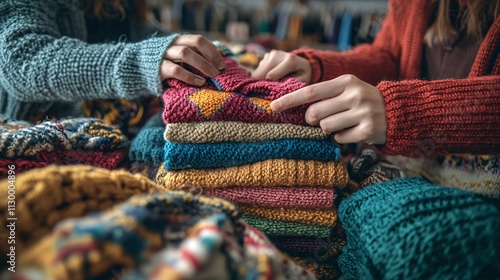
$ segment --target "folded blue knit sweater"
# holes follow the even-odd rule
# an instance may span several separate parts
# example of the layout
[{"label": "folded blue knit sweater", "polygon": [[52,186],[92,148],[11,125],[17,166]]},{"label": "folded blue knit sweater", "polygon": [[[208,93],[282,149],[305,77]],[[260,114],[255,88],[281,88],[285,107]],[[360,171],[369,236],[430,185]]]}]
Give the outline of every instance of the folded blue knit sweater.
[{"label": "folded blue knit sweater", "polygon": [[158,166],[163,162],[164,154],[164,147],[165,141],[163,136],[165,129],[165,125],[161,117],[161,112],[153,116],[149,119],[136,137],[132,142],[129,152],[129,158],[131,162],[135,161],[153,164],[153,165]]},{"label": "folded blue knit sweater", "polygon": [[286,139],[280,140],[246,143],[238,142],[206,143],[181,143],[165,142],[165,170],[179,170],[192,168],[197,169],[219,168],[243,165],[271,159],[291,159],[304,160],[335,161],[339,159],[339,155],[340,149],[331,141],[301,139]]},{"label": "folded blue knit sweater", "polygon": [[500,214],[499,201],[490,199],[458,189],[433,185],[419,178],[405,178],[370,186],[356,193],[342,202],[339,209],[339,216],[347,235],[347,243],[339,260],[339,265],[346,279],[488,279],[497,278],[500,274]]}]

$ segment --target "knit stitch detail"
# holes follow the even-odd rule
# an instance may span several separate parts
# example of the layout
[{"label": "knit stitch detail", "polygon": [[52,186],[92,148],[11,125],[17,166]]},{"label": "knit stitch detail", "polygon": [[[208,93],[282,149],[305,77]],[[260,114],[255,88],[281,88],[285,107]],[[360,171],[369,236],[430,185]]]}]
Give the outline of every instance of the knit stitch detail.
[{"label": "knit stitch detail", "polygon": [[274,187],[270,188],[262,187],[234,187],[230,188],[207,188],[202,190],[203,195],[218,197],[228,200],[238,205],[252,205],[262,207],[294,209],[313,209],[320,210],[333,209],[336,192],[334,189],[319,188],[313,187]]},{"label": "knit stitch detail", "polygon": [[286,139],[270,141],[248,143],[244,142],[201,143],[197,144],[185,143],[179,143],[165,142],[165,170],[179,170],[191,168],[196,169],[201,169],[231,167],[254,163],[270,159],[285,159],[306,160],[329,161],[338,161],[340,149],[331,141],[322,141],[302,139]]},{"label": "knit stitch detail", "polygon": [[154,165],[159,166],[164,160],[164,149],[165,141],[163,138],[163,133],[165,129],[165,126],[162,121],[161,114],[156,114],[149,119],[132,142],[129,152],[129,157],[130,161],[135,161],[147,163],[151,163]]},{"label": "knit stitch detail", "polygon": [[184,186],[194,186],[203,188],[232,187],[236,186],[241,187],[266,187],[287,186],[289,187],[304,186],[330,188],[343,188],[349,180],[347,171],[345,167],[342,163],[334,161],[327,162],[279,159],[272,159],[251,164],[226,168],[212,169],[188,169],[177,171],[166,171],[162,165],[159,170],[157,175],[156,182],[160,185],[172,190],[180,188]]},{"label": "knit stitch detail", "polygon": [[263,217],[251,215],[243,213],[244,220],[248,223],[266,234],[270,236],[296,236],[318,238],[326,237],[330,236],[332,229],[329,227],[310,224],[310,225],[302,223],[285,221],[271,220]]},{"label": "knit stitch detail", "polygon": [[36,168],[52,165],[86,165],[104,168],[110,170],[116,169],[124,159],[127,153],[125,149],[118,150],[109,152],[95,151],[85,151],[77,150],[48,152],[44,151],[38,153],[34,156],[29,158],[5,159],[0,159],[0,178],[6,178],[9,170],[8,165],[15,165],[15,173],[18,174]]},{"label": "knit stitch detail", "polygon": [[332,209],[326,210],[314,210],[308,209],[304,210],[300,209],[267,208],[265,208],[258,206],[254,206],[240,205],[239,207],[242,213],[256,216],[260,216],[272,220],[276,220],[296,222],[307,224],[319,225],[323,226],[334,227],[336,224],[337,219],[337,215],[336,211]]},{"label": "knit stitch detail", "polygon": [[[123,201],[135,194],[152,192],[163,189],[141,175],[132,175],[126,171],[111,171],[100,168],[88,166],[49,166],[49,167],[32,170],[16,176],[15,184],[16,188],[16,215],[23,218],[16,222],[16,247],[20,252],[26,247],[50,232],[56,223],[66,218],[83,216],[88,213],[104,209]],[[6,220],[8,216],[7,192],[8,179],[3,179],[0,183],[0,217]],[[7,253],[6,249],[2,243],[2,254]]]},{"label": "knit stitch detail", "polygon": [[3,119],[0,126],[0,154],[6,157],[11,158],[31,156],[43,151],[68,150],[79,149],[88,151],[93,150],[100,150],[105,151],[127,147],[129,143],[127,138],[120,130],[105,124],[102,120],[81,118],[70,119],[57,121],[53,120],[46,121],[42,123],[29,125],[25,122],[15,122]]},{"label": "knit stitch detail", "polygon": [[339,264],[346,279],[371,279],[376,278],[399,279],[487,278],[493,275],[499,275],[500,249],[500,212],[497,201],[457,189],[434,185],[416,177],[414,178],[398,179],[364,188],[342,202],[339,209],[339,216],[347,234],[347,244],[339,260]]},{"label": "knit stitch detail", "polygon": [[206,143],[229,142],[254,142],[295,138],[318,140],[323,140],[328,136],[318,127],[304,126],[289,124],[261,123],[249,123],[229,121],[206,121],[208,122],[184,123],[171,123],[167,125],[164,137],[166,141],[184,143]]}]

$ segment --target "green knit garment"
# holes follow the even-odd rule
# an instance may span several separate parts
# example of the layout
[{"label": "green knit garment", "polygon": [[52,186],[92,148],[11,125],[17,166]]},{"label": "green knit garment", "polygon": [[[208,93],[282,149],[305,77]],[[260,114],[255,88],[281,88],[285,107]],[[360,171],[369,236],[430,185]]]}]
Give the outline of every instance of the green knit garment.
[{"label": "green knit garment", "polygon": [[499,201],[458,189],[434,185],[415,177],[395,180],[367,187],[354,194],[342,202],[339,209],[339,217],[347,235],[347,244],[343,250],[339,260],[339,265],[346,279],[497,279],[500,275],[500,208]]},{"label": "green knit garment", "polygon": [[[61,107],[66,108],[66,114],[78,114],[77,105],[81,100],[105,98],[121,98],[130,99],[149,94],[159,96],[162,92],[162,85],[160,75],[160,65],[165,51],[178,34],[166,36],[152,36],[148,39],[133,43],[116,37],[112,42],[97,44],[86,44],[86,26],[84,13],[80,10],[80,0],[51,0],[41,1],[19,0],[0,1],[0,113],[10,118],[27,120],[34,115]],[[72,106],[75,110],[70,112],[64,104]]]}]

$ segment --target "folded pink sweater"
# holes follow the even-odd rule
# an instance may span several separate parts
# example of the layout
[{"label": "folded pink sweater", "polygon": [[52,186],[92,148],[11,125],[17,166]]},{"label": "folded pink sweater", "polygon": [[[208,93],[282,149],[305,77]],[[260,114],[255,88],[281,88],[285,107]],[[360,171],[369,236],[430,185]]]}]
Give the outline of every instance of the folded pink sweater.
[{"label": "folded pink sweater", "polygon": [[302,125],[306,125],[304,116],[308,105],[304,105],[278,113],[270,110],[270,102],[286,94],[301,88],[306,85],[292,78],[288,78],[281,81],[272,81],[252,78],[249,73],[230,58],[225,58],[226,68],[218,77],[209,80],[202,88],[194,87],[178,80],[172,80],[168,81],[169,88],[163,94],[164,109],[163,117],[165,124],[204,121],[240,121],[254,123],[290,123]]}]

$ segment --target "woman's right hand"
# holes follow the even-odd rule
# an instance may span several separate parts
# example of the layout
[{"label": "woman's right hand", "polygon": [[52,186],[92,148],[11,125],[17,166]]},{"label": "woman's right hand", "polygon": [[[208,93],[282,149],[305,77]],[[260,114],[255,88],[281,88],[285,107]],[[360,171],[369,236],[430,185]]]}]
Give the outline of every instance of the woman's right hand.
[{"label": "woman's right hand", "polygon": [[180,65],[180,63],[186,64],[198,70],[209,77],[214,77],[220,74],[221,70],[225,69],[225,65],[223,57],[217,47],[203,36],[199,35],[182,35],[177,38],[167,50],[162,61],[160,73],[162,81],[173,78],[180,80],[192,85],[201,86],[205,83],[206,79],[189,71]]},{"label": "woman's right hand", "polygon": [[266,54],[255,71],[252,73],[252,77],[257,78],[264,78],[272,80],[278,80],[288,76],[293,77],[302,82],[310,85],[312,74],[312,69],[308,60],[297,55],[277,50],[273,50]]}]

